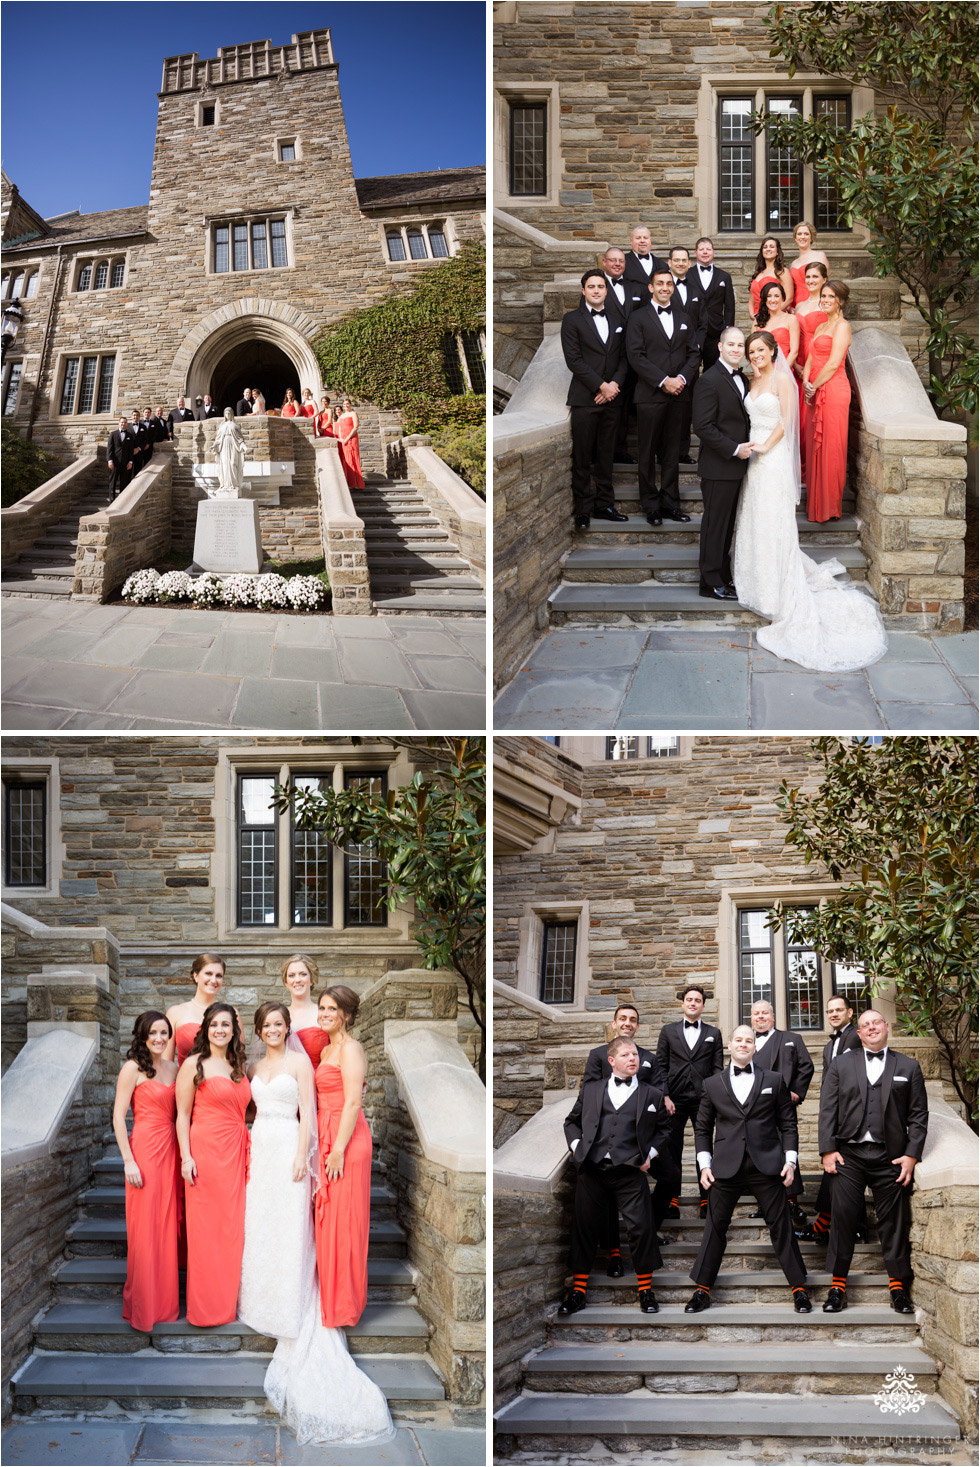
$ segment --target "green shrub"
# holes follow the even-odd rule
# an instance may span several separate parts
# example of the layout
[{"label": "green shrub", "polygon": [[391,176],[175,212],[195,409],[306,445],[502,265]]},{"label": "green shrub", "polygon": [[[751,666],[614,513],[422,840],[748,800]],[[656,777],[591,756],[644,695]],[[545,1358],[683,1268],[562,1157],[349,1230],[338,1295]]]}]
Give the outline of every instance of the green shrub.
[{"label": "green shrub", "polygon": [[486,433],[485,422],[478,425],[467,425],[463,427],[448,427],[432,435],[432,448],[444,462],[448,465],[476,492],[486,498]]},{"label": "green shrub", "polygon": [[58,472],[58,465],[35,444],[27,442],[11,424],[5,421],[0,424],[0,474],[2,478],[2,507],[9,507],[41,485]]},{"label": "green shrub", "polygon": [[435,433],[445,429],[464,428],[476,425],[486,426],[486,395],[468,394],[439,399],[423,398],[413,398],[400,405],[404,426],[406,433]]}]

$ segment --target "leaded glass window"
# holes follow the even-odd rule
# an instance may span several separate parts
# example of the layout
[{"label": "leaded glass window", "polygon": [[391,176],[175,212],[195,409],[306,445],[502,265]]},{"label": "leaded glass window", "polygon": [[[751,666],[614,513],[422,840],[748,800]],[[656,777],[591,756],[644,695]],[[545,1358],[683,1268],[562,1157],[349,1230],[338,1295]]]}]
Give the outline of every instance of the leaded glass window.
[{"label": "leaded glass window", "polygon": [[9,887],[42,887],[46,880],[47,842],[46,785],[44,781],[26,781],[4,780],[4,883]]},{"label": "leaded glass window", "polygon": [[630,736],[618,735],[606,737],[605,758],[610,761],[617,761],[639,758],[639,736]]},{"label": "leaded glass window", "polygon": [[243,223],[234,225],[233,230],[233,267],[235,271],[243,271],[249,269],[248,250],[248,227]]},{"label": "leaded glass window", "polygon": [[270,774],[240,776],[238,796],[238,892],[239,902],[238,921],[241,926],[271,925],[277,922],[276,814],[271,803],[276,777]]},{"label": "leaded glass window", "polygon": [[122,286],[124,282],[125,270],[125,263],[122,261],[114,261],[111,268],[110,288],[118,288]]},{"label": "leaded glass window", "polygon": [[214,237],[214,272],[223,273],[229,271],[229,247],[230,231],[228,225],[220,225],[215,228]]},{"label": "leaded glass window", "polygon": [[60,415],[69,415],[73,412],[77,382],[78,378],[79,358],[66,359],[65,366],[60,411]]},{"label": "leaded glass window", "polygon": [[92,273],[92,264],[85,264],[79,272],[77,287],[77,291],[85,291],[90,288]]},{"label": "leaded glass window", "polygon": [[252,246],[252,258],[253,268],[260,269],[267,268],[268,262],[267,233],[266,224],[262,221],[251,225]]},{"label": "leaded glass window", "polygon": [[30,299],[36,296],[39,282],[39,271],[34,271],[27,277],[25,298]]},{"label": "leaded glass window", "polygon": [[479,334],[475,332],[463,332],[462,337],[462,344],[470,380],[471,389],[474,393],[481,394],[485,393],[486,388],[485,365]]},{"label": "leaded glass window", "polygon": [[23,291],[25,278],[25,272],[19,271],[15,275],[11,291],[11,297],[16,300],[23,295]]},{"label": "leaded glass window", "polygon": [[114,356],[102,357],[101,364],[96,409],[97,413],[107,413],[111,410],[115,360]]},{"label": "leaded glass window", "polygon": [[[387,888],[385,863],[377,856],[372,843],[350,843],[345,854],[345,926],[387,925],[387,911],[383,900]],[[366,790],[371,796],[384,796],[387,788],[386,774],[378,772],[345,772],[345,788]]]},{"label": "leaded glass window", "polygon": [[655,758],[674,757],[678,756],[680,752],[679,736],[657,737],[647,736],[647,757]]},{"label": "leaded glass window", "polygon": [[543,925],[542,958],[539,997],[542,1002],[554,1004],[569,1004],[574,1002],[577,930],[577,922],[545,921]]},{"label": "leaded glass window", "polygon": [[749,1024],[752,1004],[764,1000],[776,1007],[774,993],[772,931],[766,927],[767,909],[739,909],[738,916],[739,1007],[740,1023]]},{"label": "leaded glass window", "polygon": [[752,97],[721,98],[719,138],[720,204],[719,229],[727,231],[751,232],[754,227],[754,136],[751,125],[754,102]]},{"label": "leaded glass window", "polygon": [[423,232],[420,228],[410,227],[406,230],[411,259],[419,260],[428,258],[428,253]]},{"label": "leaded glass window", "polygon": [[81,378],[77,408],[78,413],[90,413],[94,402],[98,357],[85,357],[82,364]]},{"label": "leaded glass window", "polygon": [[784,927],[786,970],[787,1026],[794,1031],[820,1029],[823,1025],[823,1019],[821,995],[821,964],[819,956],[813,947],[807,944],[793,944],[789,941],[788,930]]},{"label": "leaded glass window", "polygon": [[404,242],[399,230],[389,230],[385,232],[389,258],[393,261],[403,261],[407,259]]},{"label": "leaded glass window", "polygon": [[[333,876],[332,847],[319,830],[299,828],[293,820],[291,831],[292,847],[292,894],[293,922],[297,925],[330,925],[332,921],[332,880]],[[293,786],[297,789],[325,792],[332,788],[332,776],[312,774],[293,777]]]},{"label": "leaded glass window", "polygon": [[285,220],[279,219],[270,221],[272,263],[274,267],[283,267],[287,266],[286,229]]},{"label": "leaded glass window", "polygon": [[862,965],[848,965],[835,962],[832,966],[832,990],[847,999],[849,1005],[858,1014],[869,1008],[872,1002],[871,983]]},{"label": "leaded glass window", "polygon": [[459,355],[459,345],[457,337],[449,332],[442,337],[442,346],[445,377],[449,393],[453,395],[464,395],[467,391],[467,385]]},{"label": "leaded glass window", "polygon": [[539,196],[547,193],[547,102],[528,103],[515,101],[510,103],[510,195],[515,196]]},{"label": "leaded glass window", "polygon": [[431,253],[434,258],[449,258],[449,251],[445,233],[442,227],[428,226],[428,235]]},{"label": "leaded glass window", "polygon": [[19,389],[22,371],[22,362],[15,362],[11,364],[4,395],[3,411],[4,415],[12,415],[15,411],[19,394]]},{"label": "leaded glass window", "polygon": [[294,161],[296,157],[295,143],[282,143],[280,155],[282,161]]},{"label": "leaded glass window", "polygon": [[107,288],[109,277],[109,266],[108,261],[101,261],[96,264],[95,269],[93,288],[97,290]]},{"label": "leaded glass window", "polygon": [[[832,172],[822,173],[814,171],[814,192],[815,224],[818,230],[829,232],[844,230],[848,227],[841,217],[842,205],[839,191]],[[829,118],[834,125],[842,129],[850,130],[850,96],[819,96],[814,98],[814,116],[818,118]]]},{"label": "leaded glass window", "polygon": [[[801,159],[791,147],[772,142],[767,129],[766,145],[766,231],[791,230],[802,217],[803,175]],[[797,97],[781,98],[767,97],[767,113],[775,117],[799,117],[801,113],[801,100]]]}]

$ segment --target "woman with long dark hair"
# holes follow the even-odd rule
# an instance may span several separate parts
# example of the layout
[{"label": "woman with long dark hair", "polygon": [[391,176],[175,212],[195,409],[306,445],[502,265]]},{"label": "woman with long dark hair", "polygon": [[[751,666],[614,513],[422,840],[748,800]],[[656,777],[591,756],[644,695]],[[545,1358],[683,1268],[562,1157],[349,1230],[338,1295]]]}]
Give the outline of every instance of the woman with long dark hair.
[{"label": "woman with long dark hair", "polygon": [[807,295],[805,299],[799,300],[795,308],[795,316],[800,330],[800,344],[794,370],[800,389],[800,443],[801,461],[805,478],[806,460],[806,432],[807,406],[803,388],[804,369],[810,354],[813,335],[817,328],[826,322],[827,316],[820,304],[820,292],[829,275],[828,267],[819,259],[813,259],[804,267],[803,274]]},{"label": "woman with long dark hair", "polygon": [[370,1219],[370,1179],[372,1159],[372,1137],[361,1108],[367,1061],[362,1047],[351,1033],[359,1007],[358,995],[344,984],[329,987],[319,996],[319,1023],[329,1040],[316,1071],[320,1184],[316,1198],[316,1248],[323,1324],[331,1327],[357,1324],[365,1306],[367,1294],[367,1254]]},{"label": "woman with long dark hair", "polygon": [[187,1320],[195,1326],[212,1326],[232,1322],[236,1316],[244,1236],[245,1192],[248,1168],[249,1139],[244,1118],[252,1095],[246,1073],[246,1054],[238,1015],[230,1004],[214,1003],[206,1010],[191,1053],[180,1068],[177,1080],[177,1132],[184,1183],[187,1236]]},{"label": "woman with long dark hair", "polygon": [[191,964],[190,978],[196,984],[194,996],[189,1000],[170,1006],[166,1016],[172,1026],[173,1037],[168,1048],[167,1059],[175,1059],[178,1066],[182,1065],[190,1053],[201,1026],[203,1016],[209,1005],[214,1003],[223,984],[225,971],[225,960],[217,954],[207,952],[196,955]]},{"label": "woman with long dark hair", "polygon": [[820,523],[841,518],[847,467],[847,452],[851,390],[845,363],[853,333],[842,313],[850,293],[845,282],[829,279],[820,291],[820,304],[827,318],[813,333],[804,372],[804,393],[807,406],[806,458],[807,468],[807,515],[809,520]]},{"label": "woman with long dark hair", "polygon": [[760,305],[760,298],[765,285],[773,282],[781,284],[786,300],[792,300],[794,291],[792,277],[789,270],[786,266],[780,241],[773,235],[766,235],[763,240],[756,260],[754,273],[750,281],[751,312],[753,321],[757,323]]},{"label": "woman with long dark hair", "polygon": [[[133,1039],[117,1081],[112,1123],[124,1164],[127,1241],[127,1275],[123,1295],[123,1317],[137,1330],[149,1332],[157,1322],[173,1322],[179,1317],[178,1228],[179,1157],[175,1127],[177,1066],[165,1056],[172,1036],[171,1022],[161,1013],[152,1009],[140,1015],[133,1026]],[[131,1134],[127,1135],[126,1115],[131,1106],[134,1119]]]}]

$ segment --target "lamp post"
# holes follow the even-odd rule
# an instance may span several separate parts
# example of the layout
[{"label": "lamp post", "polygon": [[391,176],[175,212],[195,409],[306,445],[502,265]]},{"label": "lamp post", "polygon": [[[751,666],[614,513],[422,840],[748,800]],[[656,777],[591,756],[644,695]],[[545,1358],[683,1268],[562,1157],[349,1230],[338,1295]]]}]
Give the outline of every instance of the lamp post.
[{"label": "lamp post", "polygon": [[15,340],[23,319],[23,312],[18,298],[13,298],[3,310],[2,319],[0,323],[0,346],[2,350],[0,357],[0,363],[5,362],[8,350]]}]

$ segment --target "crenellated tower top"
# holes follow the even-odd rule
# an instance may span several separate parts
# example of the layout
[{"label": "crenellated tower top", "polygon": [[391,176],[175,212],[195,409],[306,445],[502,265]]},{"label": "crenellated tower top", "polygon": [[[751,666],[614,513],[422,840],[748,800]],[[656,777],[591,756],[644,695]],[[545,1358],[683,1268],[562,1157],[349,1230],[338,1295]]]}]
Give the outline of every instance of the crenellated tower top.
[{"label": "crenellated tower top", "polygon": [[201,60],[197,52],[166,58],[164,62],[161,95],[202,90],[228,83],[236,83],[328,68],[335,64],[329,28],[294,34],[289,45],[274,46],[268,39],[219,48],[217,57]]}]

